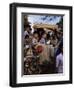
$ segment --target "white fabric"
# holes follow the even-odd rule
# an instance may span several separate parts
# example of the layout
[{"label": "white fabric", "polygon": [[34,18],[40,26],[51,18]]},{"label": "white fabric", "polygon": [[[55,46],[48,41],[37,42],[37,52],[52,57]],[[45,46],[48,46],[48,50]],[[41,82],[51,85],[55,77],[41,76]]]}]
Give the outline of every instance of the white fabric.
[{"label": "white fabric", "polygon": [[63,54],[61,52],[56,58],[56,68],[58,69],[58,73],[63,73]]}]

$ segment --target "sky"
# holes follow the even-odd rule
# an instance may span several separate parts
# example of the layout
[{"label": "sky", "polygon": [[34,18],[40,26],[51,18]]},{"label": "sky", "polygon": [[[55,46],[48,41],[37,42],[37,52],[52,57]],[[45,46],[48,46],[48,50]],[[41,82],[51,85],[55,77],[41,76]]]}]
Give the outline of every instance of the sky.
[{"label": "sky", "polygon": [[52,16],[44,15],[28,15],[28,20],[33,26],[33,23],[37,23],[50,24],[55,24],[59,22],[62,17],[63,16],[56,16],[50,15]]}]

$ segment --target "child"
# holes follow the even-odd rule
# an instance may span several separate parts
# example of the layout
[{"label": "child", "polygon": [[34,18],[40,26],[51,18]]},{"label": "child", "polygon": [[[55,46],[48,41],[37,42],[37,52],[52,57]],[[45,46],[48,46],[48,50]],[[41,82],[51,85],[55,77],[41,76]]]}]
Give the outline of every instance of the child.
[{"label": "child", "polygon": [[60,44],[59,47],[61,51],[59,55],[57,55],[56,60],[56,69],[57,73],[63,73],[63,45]]},{"label": "child", "polygon": [[39,39],[38,34],[39,33],[35,32],[33,34],[32,44],[36,45],[37,44]]},{"label": "child", "polygon": [[40,41],[41,42],[39,43],[46,44],[46,40],[47,34],[45,33],[44,32]]},{"label": "child", "polygon": [[30,35],[31,31],[30,25],[29,27],[28,25],[25,29],[24,34],[24,38],[26,35]]}]

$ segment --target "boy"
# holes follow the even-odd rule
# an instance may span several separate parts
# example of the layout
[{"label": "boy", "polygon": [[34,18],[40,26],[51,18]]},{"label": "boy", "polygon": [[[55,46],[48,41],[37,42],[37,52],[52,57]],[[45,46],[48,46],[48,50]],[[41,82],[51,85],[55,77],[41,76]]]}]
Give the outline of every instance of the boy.
[{"label": "boy", "polygon": [[56,60],[56,69],[57,73],[63,73],[63,45],[61,44],[60,43],[59,47],[61,51],[59,55],[57,55]]}]

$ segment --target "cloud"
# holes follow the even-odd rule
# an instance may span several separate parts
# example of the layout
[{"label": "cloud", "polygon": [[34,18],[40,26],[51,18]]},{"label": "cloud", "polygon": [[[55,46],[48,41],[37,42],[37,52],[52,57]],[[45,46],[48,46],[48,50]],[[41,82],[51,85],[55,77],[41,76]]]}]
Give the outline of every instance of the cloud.
[{"label": "cloud", "polygon": [[52,16],[44,15],[28,15],[28,19],[31,24],[36,23],[51,24],[55,24],[59,22],[62,16],[56,16],[50,15]]}]

